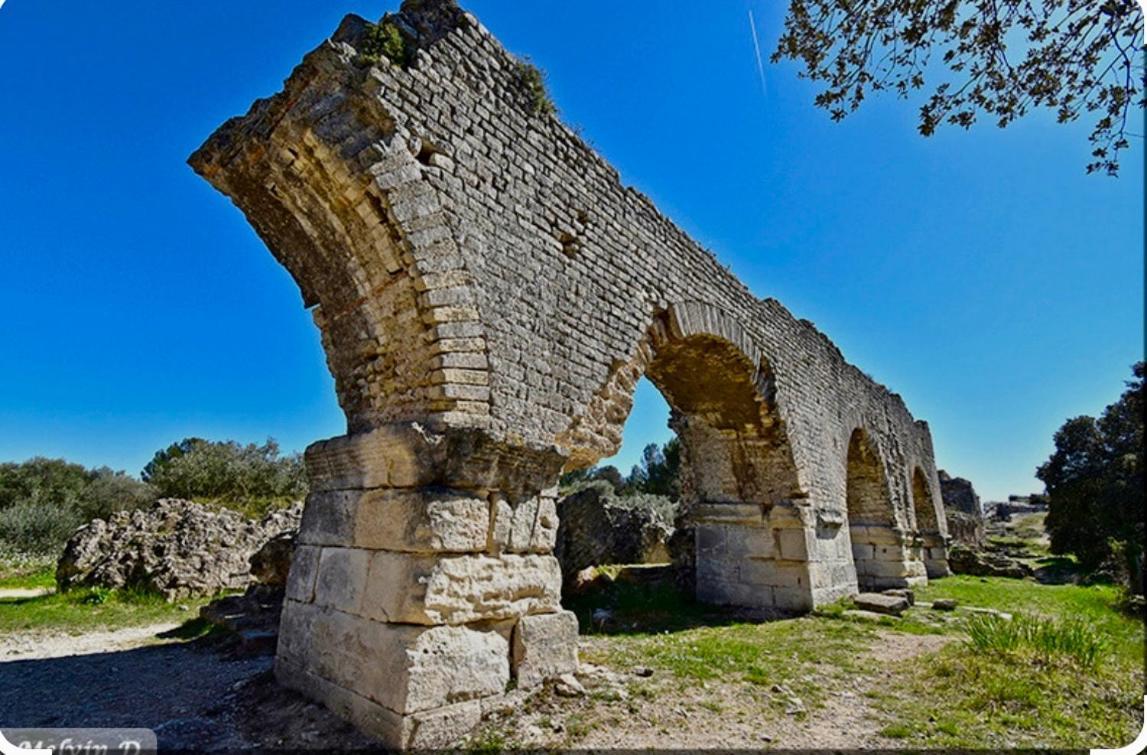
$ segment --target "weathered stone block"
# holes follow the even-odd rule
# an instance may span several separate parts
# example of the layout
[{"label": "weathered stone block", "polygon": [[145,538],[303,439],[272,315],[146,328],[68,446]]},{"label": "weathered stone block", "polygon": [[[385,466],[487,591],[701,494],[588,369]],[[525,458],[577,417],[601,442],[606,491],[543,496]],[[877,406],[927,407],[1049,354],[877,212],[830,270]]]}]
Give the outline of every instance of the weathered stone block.
[{"label": "weathered stone block", "polygon": [[462,493],[445,490],[402,490],[383,489],[363,492],[358,502],[354,523],[353,542],[357,547],[405,552],[432,553],[451,552],[474,553],[486,550],[490,521],[489,505],[486,500]]},{"label": "weathered stone block", "polygon": [[314,596],[322,548],[305,545],[297,545],[293,556],[285,591],[286,598],[302,602],[310,602],[314,600]]},{"label": "weathered stone block", "polygon": [[494,518],[493,529],[493,545],[495,550],[513,553],[551,553],[556,543],[558,524],[555,499],[551,497],[534,496],[515,506],[500,498],[496,500],[492,509]]},{"label": "weathered stone block", "polygon": [[861,593],[852,600],[858,609],[862,610],[899,616],[909,607],[909,601],[906,597],[874,593]]},{"label": "weathered stone block", "polygon": [[578,664],[578,623],[575,615],[567,610],[552,614],[523,617],[516,625],[513,635],[513,674],[519,688],[534,687],[549,679],[568,673],[576,672]]},{"label": "weathered stone block", "polygon": [[510,644],[503,632],[456,626],[427,627],[379,622],[328,608],[289,602],[285,607],[279,650],[280,659],[307,669],[312,674],[401,714],[437,709],[451,703],[503,694],[509,681]]},{"label": "weathered stone block", "polygon": [[383,552],[373,554],[363,605],[364,615],[384,621],[421,624],[458,624],[509,619],[533,613],[554,612],[560,607],[561,568],[553,556],[507,554],[500,556],[476,555],[439,557]]},{"label": "weathered stone block", "polygon": [[362,601],[367,582],[371,553],[361,549],[328,547],[322,549],[319,565],[314,597],[316,603],[350,613],[360,613],[362,609]]}]

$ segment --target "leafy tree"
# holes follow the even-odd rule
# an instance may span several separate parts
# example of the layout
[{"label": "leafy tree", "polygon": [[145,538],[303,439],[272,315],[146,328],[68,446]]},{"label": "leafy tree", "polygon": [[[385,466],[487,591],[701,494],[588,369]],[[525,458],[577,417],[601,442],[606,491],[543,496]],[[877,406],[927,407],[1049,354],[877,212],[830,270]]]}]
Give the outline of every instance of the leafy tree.
[{"label": "leafy tree", "polygon": [[122,472],[117,472],[105,467],[92,470],[61,459],[35,458],[25,462],[0,464],[0,551],[35,554],[49,554],[59,549],[76,528],[96,518],[106,518],[118,511],[135,509],[149,504],[155,497],[154,489]]},{"label": "leafy tree", "polygon": [[655,444],[649,444],[643,450],[642,463],[634,466],[626,482],[625,489],[629,491],[669,497],[675,499],[679,497],[680,442],[675,436],[662,447]]},{"label": "leafy tree", "polygon": [[158,452],[143,470],[142,477],[156,488],[162,496],[183,498],[223,504],[256,512],[273,505],[290,502],[306,497],[307,487],[301,454],[281,456],[278,444],[271,438],[261,445],[253,444],[242,445],[233,441],[213,442],[198,438],[188,438]]},{"label": "leafy tree", "polygon": [[624,477],[614,465],[570,472],[561,477],[560,486],[567,489],[579,487],[594,481],[601,480],[609,483],[617,494],[624,497],[645,494],[670,497],[675,500],[679,497],[680,443],[675,436],[663,446],[649,444],[643,450],[641,462],[633,467],[629,475]]},{"label": "leafy tree", "polygon": [[70,463],[62,459],[52,459],[37,457],[24,462],[0,464],[0,510],[21,502],[35,504],[51,501],[63,506],[75,505],[91,480],[91,473],[81,465]]},{"label": "leafy tree", "polygon": [[1046,522],[1053,552],[1074,554],[1085,568],[1095,569],[1117,557],[1122,560],[1132,591],[1143,593],[1143,554],[1145,506],[1144,479],[1144,424],[1146,363],[1140,362],[1133,367],[1134,378],[1118,402],[1107,407],[1099,419],[1083,416],[1068,420],[1055,435],[1055,451],[1046,463],[1039,467],[1037,475],[1047,486],[1049,510]]},{"label": "leafy tree", "polygon": [[870,91],[892,90],[902,98],[926,87],[926,79],[939,79],[920,109],[919,132],[928,137],[943,123],[969,128],[983,114],[1003,128],[1037,108],[1050,109],[1062,124],[1086,114],[1095,119],[1090,138],[1093,159],[1086,170],[1118,174],[1120,152],[1128,146],[1128,119],[1132,110],[1147,107],[1142,68],[1135,65],[1143,21],[1136,0],[791,0],[782,35],[771,60],[793,59],[803,64],[802,76],[824,85],[814,101],[838,121],[857,109]]}]

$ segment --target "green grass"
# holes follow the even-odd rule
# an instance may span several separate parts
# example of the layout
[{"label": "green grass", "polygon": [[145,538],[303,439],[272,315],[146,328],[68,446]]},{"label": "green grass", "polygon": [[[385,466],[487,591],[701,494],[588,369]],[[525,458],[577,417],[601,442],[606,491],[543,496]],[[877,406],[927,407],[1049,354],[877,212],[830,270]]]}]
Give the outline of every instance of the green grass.
[{"label": "green grass", "polygon": [[[167,603],[161,596],[128,591],[113,591],[97,589],[84,589],[32,598],[0,599],[0,635],[41,631],[60,631],[76,634],[104,629],[113,629],[157,623],[185,621],[196,615],[199,608],[210,599],[187,600],[180,604]],[[185,606],[186,610],[180,610],[180,605]]]},{"label": "green grass", "polygon": [[1070,618],[1062,620],[1029,617],[1021,615],[1008,620],[996,615],[979,614],[969,618],[965,625],[971,647],[977,651],[1016,656],[1030,656],[1046,664],[1068,658],[1088,670],[1093,669],[1106,651],[1106,640],[1092,626],[1077,618]]},{"label": "green grass", "polygon": [[1143,625],[1117,612],[1118,590],[1112,586],[1041,585],[1030,581],[960,576],[937,581],[918,591],[920,599],[955,598],[960,604],[991,608],[1015,614],[1012,622],[992,616],[972,615],[945,625],[944,631],[963,634],[967,640],[946,646],[938,655],[914,659],[897,668],[892,683],[875,696],[875,706],[889,718],[884,734],[907,745],[932,748],[1062,748],[1117,747],[1131,742],[1141,727],[1143,683]]},{"label": "green grass", "polygon": [[1116,608],[1121,594],[1115,585],[1039,585],[1030,581],[1001,578],[983,578],[961,575],[934,581],[916,592],[919,600],[930,601],[939,598],[953,598],[963,606],[976,606],[1046,618],[1077,618],[1087,623],[1110,642],[1115,655],[1142,666],[1144,654],[1144,633],[1142,624],[1120,613]]},{"label": "green grass", "polygon": [[30,570],[17,570],[0,578],[0,589],[38,589],[55,587],[55,571],[53,566],[43,566]]},{"label": "green grass", "polygon": [[761,686],[786,685],[805,702],[815,706],[822,700],[825,691],[817,676],[840,678],[863,671],[861,655],[878,634],[874,627],[814,617],[796,619],[759,623],[734,623],[718,627],[704,627],[647,635],[633,634],[613,637],[608,644],[583,652],[586,661],[623,668],[644,665],[691,683],[715,680],[726,682],[739,680]]}]

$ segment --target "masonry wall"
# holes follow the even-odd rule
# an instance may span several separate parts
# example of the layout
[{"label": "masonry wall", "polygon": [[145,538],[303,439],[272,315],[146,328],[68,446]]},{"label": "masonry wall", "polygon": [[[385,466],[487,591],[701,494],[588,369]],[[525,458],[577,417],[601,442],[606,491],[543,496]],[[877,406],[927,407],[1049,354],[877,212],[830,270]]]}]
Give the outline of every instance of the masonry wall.
[{"label": "masonry wall", "polygon": [[[410,61],[393,64],[371,47],[372,25],[352,15],[291,74],[282,92],[222,126],[191,160],[192,166],[235,202],[297,282],[320,330],[349,434],[311,448],[306,458],[314,489],[286,616],[298,624],[280,647],[281,662],[328,704],[345,698],[360,720],[381,717],[399,744],[432,743],[415,735],[474,717],[478,701],[514,675],[536,682],[571,663],[565,649],[537,673],[497,661],[517,638],[532,638],[538,648],[568,648],[568,619],[550,620],[558,641],[522,623],[535,616],[560,616],[553,578],[552,538],[533,539],[560,469],[587,466],[617,450],[637,379],[647,373],[666,395],[690,458],[699,596],[714,601],[805,609],[856,591],[858,582],[846,507],[850,438],[862,430],[877,466],[873,499],[890,513],[882,532],[865,532],[874,585],[904,585],[944,571],[944,516],[927,517],[928,533],[918,526],[912,488],[928,490],[933,507],[941,500],[927,424],[913,419],[901,399],[851,365],[822,333],[774,300],[757,298],[710,253],[691,240],[558,119],[540,109],[521,66],[478,21],[446,0],[410,0],[387,22],[402,30]],[[405,669],[442,682],[423,698],[370,696],[383,680],[357,676],[357,659],[330,655],[339,638],[354,637],[361,653],[416,653],[419,647],[445,647],[439,667]],[[438,508],[444,495],[465,513],[467,540],[449,547],[410,524],[421,536],[363,539],[352,526],[366,501],[404,501],[410,523]],[[448,655],[465,628],[494,658],[451,687]],[[493,606],[482,597],[482,570],[530,598]],[[496,530],[524,510],[525,545],[512,546]],[[343,530],[323,529],[321,514],[343,523]],[[724,401],[706,403],[716,384]]]}]

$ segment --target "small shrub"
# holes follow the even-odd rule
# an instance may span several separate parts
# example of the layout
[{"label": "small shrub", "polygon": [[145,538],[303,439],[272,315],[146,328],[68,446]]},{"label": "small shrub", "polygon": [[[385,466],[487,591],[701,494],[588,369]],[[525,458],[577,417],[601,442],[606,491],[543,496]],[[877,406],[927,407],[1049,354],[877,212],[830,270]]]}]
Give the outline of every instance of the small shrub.
[{"label": "small shrub", "polygon": [[81,602],[86,605],[104,605],[112,596],[112,590],[104,587],[96,587],[91,589],[81,597]]},{"label": "small shrub", "polygon": [[556,114],[556,107],[548,93],[546,85],[544,72],[527,59],[519,61],[516,68],[517,77],[526,95],[530,113],[536,116],[551,115]]},{"label": "small shrub", "polygon": [[53,555],[80,525],[84,524],[84,519],[75,506],[66,504],[55,504],[49,501],[38,502],[21,501],[0,510],[0,550],[36,555]]},{"label": "small shrub", "polygon": [[1056,620],[1018,616],[1010,621],[996,615],[978,615],[971,618],[966,625],[970,645],[978,651],[1006,655],[1032,655],[1046,662],[1056,657],[1070,658],[1084,668],[1094,668],[1106,650],[1107,643],[1100,633],[1090,625],[1078,619]]},{"label": "small shrub", "polygon": [[384,18],[381,23],[368,25],[367,30],[360,48],[360,54],[365,62],[372,64],[378,63],[384,58],[397,65],[407,67],[413,59],[413,51],[395,22]]}]

